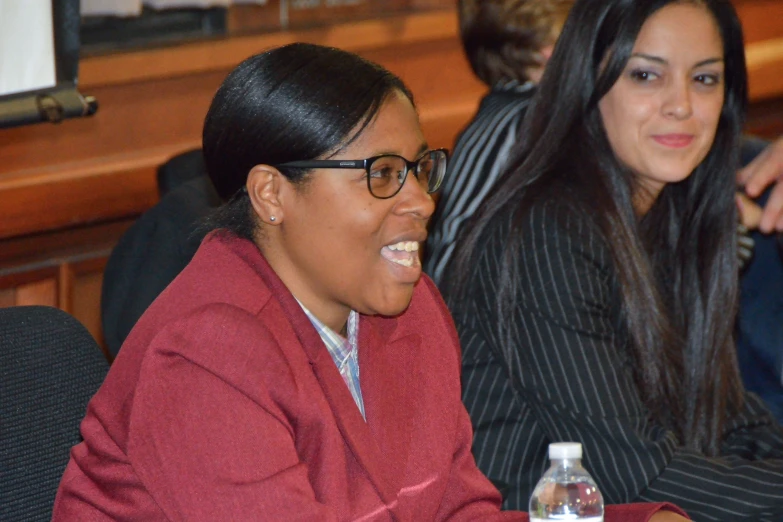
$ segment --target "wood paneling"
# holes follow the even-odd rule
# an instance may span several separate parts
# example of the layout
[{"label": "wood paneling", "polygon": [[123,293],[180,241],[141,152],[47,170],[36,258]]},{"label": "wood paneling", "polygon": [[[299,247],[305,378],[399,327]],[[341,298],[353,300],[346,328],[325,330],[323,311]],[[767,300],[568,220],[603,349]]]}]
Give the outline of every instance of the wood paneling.
[{"label": "wood paneling", "polygon": [[755,101],[766,100],[773,98],[783,98],[783,31],[783,3],[779,0],[734,0],[734,4],[742,21],[746,44],[746,55],[748,68],[751,99]]},{"label": "wood paneling", "polygon": [[[106,220],[124,216],[137,215],[154,204],[157,200],[155,189],[155,157],[147,155],[124,161],[107,159],[103,162],[90,161],[90,165],[63,166],[59,171],[31,174],[20,172],[13,179],[9,176],[1,180],[0,199],[2,203],[2,225],[0,229],[0,239]],[[162,161],[165,156],[158,155],[158,161]]]},{"label": "wood paneling", "polygon": [[734,5],[742,22],[746,43],[751,43],[783,37],[783,27],[781,23],[783,19],[783,3],[779,0],[732,0]]},{"label": "wood paneling", "polygon": [[455,13],[449,10],[334,25],[320,28],[252,35],[221,40],[199,42],[162,49],[156,49],[85,58],[80,63],[80,87],[87,92],[94,87],[176,77],[231,69],[244,59],[266,49],[295,42],[309,42],[338,47],[355,52],[359,52],[382,48],[393,49],[398,46],[446,39],[453,40],[456,34],[457,22]]},{"label": "wood paneling", "polygon": [[[752,101],[757,103],[773,99],[783,99],[783,38],[775,40],[762,42],[750,48],[748,54],[749,88]],[[783,12],[780,19],[783,20]]]},{"label": "wood paneling", "polygon": [[[84,324],[96,340],[103,346],[103,339],[100,310],[100,301],[103,272],[106,262],[106,257],[97,257],[74,263],[64,262],[54,269],[22,271],[26,278],[33,281],[12,284],[13,280],[9,278],[0,279],[0,285],[9,285],[0,289],[0,307],[40,305],[57,307],[71,314]],[[104,348],[104,353],[108,358],[108,353]]]},{"label": "wood paneling", "polygon": [[[58,273],[57,265],[53,263],[35,263],[14,266],[13,269],[0,271],[0,288],[5,289],[14,289],[17,291],[32,285],[34,289],[36,284],[42,281],[49,280],[56,281]],[[56,295],[56,284],[54,298],[50,299],[47,297],[45,304],[52,306],[56,306],[57,302]],[[14,298],[16,302],[18,293],[18,291]]]},{"label": "wood paneling", "polygon": [[131,220],[119,221],[0,241],[0,307],[23,305],[39,305],[56,306],[72,314],[83,323],[102,346],[103,336],[101,329],[100,303],[102,278],[108,257],[117,240],[131,224]]},{"label": "wood paneling", "polygon": [[[100,310],[101,284],[107,257],[96,257],[73,263],[65,261],[52,269],[24,271],[22,267],[19,273],[25,276],[20,280],[33,279],[27,283],[7,277],[0,279],[0,307],[40,305],[57,307],[71,314],[84,324],[96,340],[103,346],[103,339]],[[104,348],[104,354],[109,356]]]},{"label": "wood paneling", "polygon": [[51,278],[21,285],[16,288],[15,305],[20,306],[37,305],[58,306],[58,286],[56,278]]},{"label": "wood paneling", "polygon": [[65,230],[24,236],[3,240],[0,244],[0,288],[6,283],[17,281],[36,268],[57,266],[63,262],[75,262],[94,257],[106,257],[118,239],[131,225],[134,220],[121,220],[83,227],[75,227]]},{"label": "wood paneling", "polygon": [[[72,264],[68,267],[70,274],[70,289],[69,312],[81,322],[91,333],[102,347],[104,347],[100,309],[100,301],[103,273],[106,263],[106,257],[97,257]],[[104,348],[104,354],[108,357],[108,353]]]},{"label": "wood paneling", "polygon": [[15,306],[16,302],[16,288],[7,288],[5,289],[0,289],[0,308]]}]

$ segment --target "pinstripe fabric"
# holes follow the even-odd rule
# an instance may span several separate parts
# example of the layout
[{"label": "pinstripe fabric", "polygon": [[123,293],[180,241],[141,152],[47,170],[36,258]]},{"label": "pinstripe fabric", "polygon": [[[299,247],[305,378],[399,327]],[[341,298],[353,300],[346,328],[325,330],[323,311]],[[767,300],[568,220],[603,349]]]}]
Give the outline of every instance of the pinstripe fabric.
[{"label": "pinstripe fabric", "polygon": [[627,336],[622,325],[618,289],[608,249],[589,217],[554,201],[535,203],[523,225],[523,243],[518,270],[524,283],[518,288],[518,306],[507,322],[509,329],[503,340],[489,327],[497,321],[495,301],[499,264],[510,227],[510,213],[500,215],[479,246],[482,253],[468,286],[470,297],[452,308],[463,346],[463,398],[473,422],[475,433],[473,451],[480,469],[491,478],[511,485],[505,508],[525,508],[534,485],[547,467],[546,446],[553,441],[581,441],[585,449],[585,463],[609,503],[668,500],[683,506],[695,520],[783,520],[783,432],[756,396],[748,393],[746,409],[728,425],[720,458],[709,458],[679,447],[673,434],[651,421],[634,384]]},{"label": "pinstripe fabric", "polygon": [[461,133],[456,142],[453,154],[448,163],[448,170],[439,193],[438,203],[426,245],[424,271],[440,286],[444,270],[452,255],[458,233],[465,221],[471,217],[492,189],[500,175],[516,140],[518,131],[535,89],[531,82],[520,85],[516,80],[494,88],[483,98],[476,115]]}]

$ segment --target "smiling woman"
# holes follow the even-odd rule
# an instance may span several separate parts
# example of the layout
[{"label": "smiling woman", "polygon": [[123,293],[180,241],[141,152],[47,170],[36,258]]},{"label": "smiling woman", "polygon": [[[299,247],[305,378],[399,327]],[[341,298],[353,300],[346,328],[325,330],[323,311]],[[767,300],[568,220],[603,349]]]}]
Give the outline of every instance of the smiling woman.
[{"label": "smiling woman", "polygon": [[[428,151],[409,92],[399,79],[381,67],[338,49],[295,43],[247,59],[228,76],[216,94],[205,121],[203,140],[208,173],[226,203],[210,220],[216,230],[206,237],[192,261],[140,318],[121,349],[103,386],[92,400],[82,427],[84,442],[74,448],[56,499],[54,520],[318,520],[413,521],[527,519],[521,512],[500,514],[500,494],[478,470],[471,454],[472,429],[460,397],[459,346],[451,319],[432,282],[422,275],[417,253],[434,206],[430,193],[438,188],[445,169],[445,151]],[[608,520],[641,522],[683,519],[660,506],[639,505],[610,509]]]},{"label": "smiling woman", "polygon": [[640,32],[625,70],[598,105],[608,139],[614,152],[622,163],[634,171],[639,188],[635,197],[638,211],[645,214],[666,184],[685,180],[708,154],[714,140],[724,100],[724,68],[721,35],[714,18],[701,6],[686,3],[662,9],[651,16]]},{"label": "smiling woman", "polygon": [[[326,68],[306,67],[306,56],[297,61],[297,48],[288,62],[282,50],[277,63],[265,54],[249,60],[232,73],[216,96],[204,125],[204,155],[210,172],[224,198],[238,194],[217,217],[216,223],[256,242],[267,261],[300,303],[333,331],[344,332],[351,310],[368,315],[396,315],[406,309],[421,272],[418,256],[407,253],[401,263],[390,263],[389,247],[405,240],[416,246],[426,238],[426,224],[435,207],[429,192],[437,190],[446,160],[443,152],[428,152],[409,91],[395,76],[366,62],[360,62],[368,74],[359,74],[353,60],[335,60]],[[310,94],[297,89],[310,83],[318,85],[324,105],[300,105]],[[261,67],[276,69],[289,80],[281,85],[256,72]],[[251,125],[251,132],[237,135],[235,125],[225,123],[241,121]],[[256,103],[257,96],[266,96],[270,107]],[[367,167],[355,158],[373,158]],[[234,150],[247,150],[247,156],[232,154]],[[253,95],[234,91],[236,84]],[[435,165],[432,187],[428,184]],[[410,177],[419,183],[404,183]],[[262,149],[258,143],[270,142]],[[410,165],[405,158],[417,160]]]},{"label": "smiling woman", "polygon": [[[306,181],[306,190],[299,190],[284,181],[277,168],[262,165],[251,170],[247,184],[250,201],[259,216],[276,216],[275,227],[267,227],[258,242],[262,252],[272,267],[301,303],[335,331],[342,331],[351,310],[367,315],[398,315],[406,309],[422,270],[418,256],[418,244],[426,239],[426,224],[434,209],[428,182],[435,156],[445,163],[445,156],[428,152],[410,97],[398,90],[389,94],[369,124],[359,134],[355,128],[351,142],[328,154],[333,161],[347,164],[352,157],[375,157],[367,169],[312,169]],[[405,157],[417,159],[411,170]],[[297,164],[292,162],[279,165],[283,169]]]},{"label": "smiling woman", "polygon": [[490,478],[510,485],[506,507],[525,506],[545,464],[544,447],[555,441],[579,441],[585,446],[586,464],[608,502],[675,500],[698,520],[779,520],[783,514],[783,431],[757,396],[744,391],[738,372],[733,336],[738,280],[735,187],[740,135],[747,102],[747,81],[741,25],[729,0],[577,0],[567,19],[518,138],[520,144],[498,186],[479,209],[473,228],[461,240],[449,272],[452,286],[446,293],[463,343],[463,396],[475,427],[474,450],[479,466]]}]

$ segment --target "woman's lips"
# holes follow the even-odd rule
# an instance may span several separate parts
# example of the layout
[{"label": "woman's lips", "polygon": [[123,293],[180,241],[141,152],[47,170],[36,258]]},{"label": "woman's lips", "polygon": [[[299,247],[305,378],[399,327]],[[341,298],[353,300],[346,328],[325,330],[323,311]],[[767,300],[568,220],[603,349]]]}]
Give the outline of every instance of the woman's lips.
[{"label": "woman's lips", "polygon": [[652,136],[656,142],[666,147],[673,148],[682,148],[686,147],[692,143],[694,139],[694,136],[689,134],[666,134],[662,135],[656,135]]},{"label": "woman's lips", "polygon": [[398,265],[409,268],[413,267],[420,266],[418,250],[419,246],[417,242],[400,242],[396,244],[384,246],[381,250],[381,255],[386,259]]},{"label": "woman's lips", "polygon": [[415,283],[419,278],[421,271],[421,266],[418,249],[418,243],[410,242],[405,242],[392,245],[384,246],[381,250],[381,254],[387,261],[391,263],[394,272],[398,274],[405,283]]}]

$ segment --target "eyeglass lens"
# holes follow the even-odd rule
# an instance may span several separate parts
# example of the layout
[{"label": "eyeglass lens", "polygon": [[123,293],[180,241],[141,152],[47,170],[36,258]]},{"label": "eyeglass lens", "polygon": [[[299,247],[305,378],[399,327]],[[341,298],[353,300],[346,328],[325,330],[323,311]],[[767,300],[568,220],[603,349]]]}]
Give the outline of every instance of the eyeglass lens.
[{"label": "eyeglass lens", "polygon": [[[369,184],[370,190],[375,197],[386,198],[395,195],[400,189],[405,180],[407,167],[406,160],[398,156],[391,155],[379,157],[370,164]],[[446,156],[442,151],[430,151],[418,160],[414,177],[422,188],[429,193],[435,192],[440,186],[445,172]]]}]

